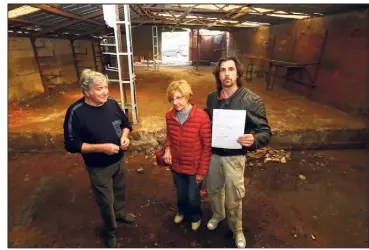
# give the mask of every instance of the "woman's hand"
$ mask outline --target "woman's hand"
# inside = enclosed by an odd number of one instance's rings
[[[171,165],[172,163],[172,158],[171,154],[170,149],[168,146],[165,150],[165,152],[163,158],[163,159],[166,164]]]
[[[201,175],[196,175],[196,183],[199,184],[204,180],[205,176]]]

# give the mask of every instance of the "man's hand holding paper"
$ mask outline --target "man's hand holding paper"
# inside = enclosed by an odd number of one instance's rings
[[[246,135],[241,135],[243,136],[238,137],[237,142],[241,144],[243,146],[247,147],[251,147],[254,143],[254,138],[253,134],[244,134]]]

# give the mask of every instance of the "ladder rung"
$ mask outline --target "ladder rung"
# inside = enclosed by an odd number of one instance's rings
[[[126,52],[115,53],[111,52],[103,52],[103,54],[115,55],[116,57],[117,53],[119,55],[132,55],[131,51],[130,53]]]
[[[118,72],[118,70],[117,69],[113,69],[109,68],[111,69],[107,68],[105,70],[114,72]]]
[[[102,46],[116,46],[116,44],[99,44]]]
[[[119,80],[115,79],[108,79],[109,82],[118,82],[119,84],[120,81]],[[122,83],[127,84],[131,83],[129,82],[131,81],[121,81]]]

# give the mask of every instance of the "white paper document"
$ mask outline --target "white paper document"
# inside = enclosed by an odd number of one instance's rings
[[[218,109],[214,109],[213,112],[212,135],[212,147],[230,149],[241,149],[242,145],[237,142],[237,138],[243,135],[245,126],[246,116],[246,110],[232,110]]]

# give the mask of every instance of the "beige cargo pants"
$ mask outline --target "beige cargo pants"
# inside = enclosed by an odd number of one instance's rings
[[[224,219],[227,214],[229,228],[235,233],[242,230],[242,199],[245,195],[244,174],[246,158],[244,155],[238,156],[220,156],[212,153],[207,179],[207,191],[213,213],[213,217],[219,221]]]

